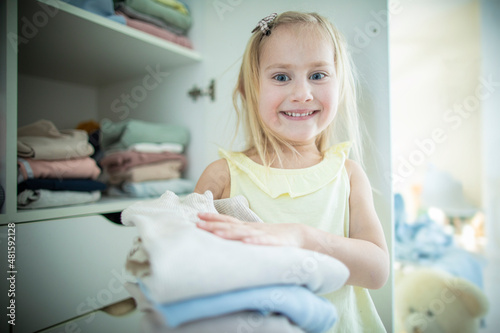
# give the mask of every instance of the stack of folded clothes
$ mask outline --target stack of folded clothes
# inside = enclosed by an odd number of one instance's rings
[[[103,178],[109,186],[108,194],[112,196],[125,196],[142,198],[159,196],[168,190],[180,194],[192,192],[195,186],[194,182],[181,177],[187,163],[187,159],[183,152],[189,140],[189,132],[184,127],[173,125],[148,122],[136,120],[128,120],[114,123],[106,119],[101,121],[101,148],[105,155],[98,161],[103,170]]]
[[[299,332],[321,333],[330,329],[338,318],[335,306],[320,295],[340,289],[348,279],[349,271],[345,265],[332,257],[320,253],[293,247],[261,246],[223,239],[196,227],[198,211],[227,214],[245,221],[263,223],[249,208],[247,200],[242,196],[214,201],[211,191],[201,194],[192,193],[181,199],[171,192],[166,192],[159,198],[151,201],[134,203],[122,212],[122,224],[136,226],[139,234],[127,257],[126,268],[133,276],[133,280],[126,283],[126,288],[136,301],[138,308],[143,314],[143,332],[195,333],[246,332],[274,333]]]
[[[77,7],[88,11],[98,15],[109,19],[122,24],[126,24],[126,20],[121,16],[115,14],[113,6],[113,0],[61,0],[63,1]]]
[[[192,24],[192,20],[190,12],[187,6],[180,1],[176,0],[115,0],[115,14],[124,18],[126,22],[126,25],[188,48],[193,49],[192,44],[187,34]]]
[[[188,48],[193,49],[191,40],[186,36],[192,24],[192,17],[187,5],[177,0],[72,0],[62,0],[70,4],[98,15],[105,17],[114,21]]]
[[[94,159],[90,157],[94,152],[94,148],[89,142],[88,132],[76,129],[58,130],[52,122],[45,120],[40,120],[36,122],[18,129],[17,153],[18,157],[18,208],[24,209],[43,208],[93,202],[100,199],[101,193],[106,187],[104,183],[97,181],[101,171]]]

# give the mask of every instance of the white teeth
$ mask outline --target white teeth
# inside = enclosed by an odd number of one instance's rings
[[[314,111],[310,111],[312,112],[304,113],[300,113],[284,112],[285,115],[293,117],[308,116],[314,113]]]

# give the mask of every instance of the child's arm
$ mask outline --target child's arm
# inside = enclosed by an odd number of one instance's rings
[[[194,192],[199,193],[203,193],[208,190],[212,192],[214,200],[225,198],[229,197],[230,191],[230,177],[229,168],[226,161],[224,159],[220,159],[210,164],[204,171],[200,177],[196,186]]]
[[[350,219],[350,233],[349,238],[338,236],[306,225],[285,223],[276,224],[256,223],[245,223],[229,216],[209,213],[200,213],[198,217],[209,223],[201,223],[197,226],[227,239],[239,240],[248,243],[264,245],[281,245],[301,247],[329,255],[343,262],[350,269],[350,277],[346,283],[371,289],[377,289],[385,285],[389,272],[389,257],[386,243],[382,228],[374,208],[370,184],[366,175],[360,166],[351,161],[347,161],[346,165],[350,178],[351,188],[349,201]],[[229,197],[230,177],[227,162],[220,160],[211,164],[203,173],[196,187],[195,192],[202,193],[206,190],[211,190],[214,194],[214,199]]]
[[[365,173],[359,165],[351,161],[346,161],[346,168],[350,176],[351,191],[349,200],[350,228],[349,238],[340,237],[311,227],[305,226],[304,240],[303,247],[330,255],[342,261],[350,270],[349,284],[365,287],[371,289],[377,289],[383,286],[387,280],[390,268],[390,262],[385,237],[374,207],[371,186]]]

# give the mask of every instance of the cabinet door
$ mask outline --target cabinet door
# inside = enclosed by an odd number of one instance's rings
[[[135,227],[126,227],[111,222],[100,215],[75,218],[17,224],[16,229],[16,266],[17,270],[16,283],[16,332],[30,332],[42,329],[78,316],[129,297],[123,286],[126,276],[124,267],[127,254],[137,233]]]

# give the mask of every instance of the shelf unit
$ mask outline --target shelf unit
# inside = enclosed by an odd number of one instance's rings
[[[51,16],[46,25],[40,27],[34,37],[20,47],[19,68],[20,73],[70,82],[95,85],[99,85],[128,79],[144,75],[144,68],[148,65],[157,64],[165,68],[177,67],[193,63],[201,60],[201,56],[194,51],[108,19],[60,1],[50,0],[43,0],[23,11],[22,17],[31,18],[48,6],[55,11],[45,14]],[[24,24],[21,20],[21,31]]]
[[[148,66],[153,70],[166,70],[194,64],[203,60],[198,52],[124,25],[58,0],[21,1],[7,0],[5,4],[6,33],[2,34],[2,54],[5,58],[5,74],[2,78],[5,89],[5,101],[2,99],[2,111],[0,119],[5,126],[5,132],[1,133],[0,149],[6,150],[0,164],[0,180],[5,184],[6,200],[0,218],[0,224],[95,214],[122,211],[125,207],[140,199],[122,199],[104,198],[93,204],[32,210],[18,210],[16,201],[17,177],[17,133],[18,121],[23,115],[18,113],[19,75],[25,75],[74,84],[98,87],[128,80],[143,76]],[[14,36],[19,39],[19,48],[15,49]]]

